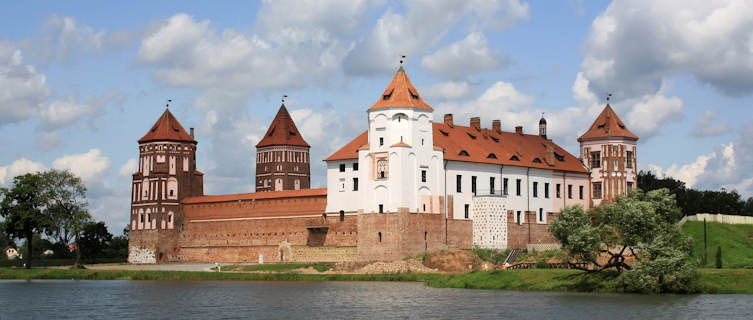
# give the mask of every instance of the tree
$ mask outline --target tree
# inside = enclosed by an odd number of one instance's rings
[[[85,257],[89,259],[92,263],[96,263],[96,257],[99,256],[107,245],[113,238],[112,234],[110,234],[104,222],[100,221],[101,222],[90,222],[85,225],[80,242],[80,247],[78,248]]]
[[[9,246],[11,247],[15,247],[16,246],[14,242],[5,232],[5,230],[2,223],[0,221],[0,250],[1,250]]]
[[[0,189],[2,200],[0,203],[0,214],[4,219],[3,225],[6,233],[13,238],[26,238],[27,252],[33,252],[32,247],[32,238],[35,233],[45,233],[52,229],[53,225],[53,221],[51,217],[45,213],[47,201],[44,189],[44,183],[41,175],[37,173],[32,173],[14,177],[11,189]],[[26,267],[30,268],[33,254],[28,254]]]
[[[680,228],[674,223],[681,217],[682,213],[668,189],[664,188],[645,193],[637,188],[627,196],[617,196],[615,203],[603,204],[590,213],[585,212],[581,206],[564,207],[560,216],[551,223],[549,230],[556,239],[561,242],[570,259],[570,263],[573,267],[591,272],[597,272],[608,269],[614,269],[621,273],[620,283],[626,291],[661,292],[682,292],[689,289],[695,273],[688,260],[691,250],[691,241],[689,237],[681,233]],[[593,269],[583,266],[578,262],[586,262],[596,267]],[[630,256],[634,257],[635,263],[627,263]]]
[[[54,226],[52,233],[64,247],[70,244],[71,240],[75,240],[77,247],[80,247],[79,239],[85,225],[91,221],[91,216],[86,210],[88,203],[86,196],[86,188],[80,178],[76,176],[67,170],[62,171],[52,169],[41,174],[44,184],[44,191],[48,202],[47,207],[47,213],[53,220]],[[74,267],[78,268],[80,265],[81,251],[77,249]]]

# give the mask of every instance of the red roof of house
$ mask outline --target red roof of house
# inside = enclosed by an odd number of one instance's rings
[[[625,125],[608,103],[601,113],[596,119],[587,132],[578,138],[578,142],[603,138],[614,137],[621,137],[633,140],[638,140],[637,136],[627,129]]]
[[[403,68],[401,66],[384,92],[376,103],[371,106],[368,110],[378,109],[382,108],[399,107],[415,108],[429,110],[433,110],[433,108],[425,102],[411,82]]]
[[[138,140],[138,143],[143,143],[157,141],[167,141],[186,142],[197,143],[197,141],[188,134],[177,120],[167,108],[164,113],[160,117],[152,127],[142,138]]]
[[[519,134],[514,132],[496,131],[483,128],[479,130],[470,127],[455,125],[451,127],[444,123],[433,123],[434,147],[444,149],[444,159],[449,160],[507,165],[586,173],[587,171],[578,159],[551,141],[537,135]],[[364,132],[345,146],[330,156],[325,161],[335,160],[356,159],[358,147],[368,143],[368,134]],[[552,156],[548,157],[548,147],[552,152]]]
[[[277,145],[297,146],[306,147],[310,147],[302,137],[295,124],[283,103],[264,137],[256,146],[258,148]]]
[[[318,188],[316,189],[310,189],[290,190],[266,192],[261,192],[238,194],[216,195],[207,195],[187,198],[183,200],[183,204],[190,204],[209,203],[235,201],[267,199],[278,199],[299,197],[322,196],[326,196],[327,192],[327,188]]]

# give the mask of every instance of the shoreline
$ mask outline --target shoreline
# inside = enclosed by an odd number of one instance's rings
[[[0,268],[0,279],[9,280],[137,280],[160,281],[404,281],[423,282],[429,286],[443,288],[487,289],[502,290],[620,293],[616,286],[616,274],[612,272],[589,274],[578,270],[542,269],[498,271],[480,271],[456,274],[420,273],[355,274],[347,273],[331,273],[311,274],[287,272],[219,272],[193,271],[118,270],[71,269],[22,269]],[[695,294],[753,294],[753,269],[698,269]]]

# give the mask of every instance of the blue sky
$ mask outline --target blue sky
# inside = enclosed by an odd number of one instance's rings
[[[206,193],[252,192],[254,146],[279,108],[281,95],[289,95],[287,105],[311,148],[315,164],[367,128],[365,110],[378,98],[397,68],[400,55],[408,55],[405,66],[414,84],[435,110],[435,121],[445,113],[455,113],[456,122],[467,123],[470,116],[481,116],[484,127],[499,118],[505,130],[521,124],[530,133],[544,111],[553,140],[578,156],[576,137],[584,132],[604,106],[606,92],[613,92],[613,106],[632,131],[639,135],[638,166],[678,178],[697,188],[734,189],[746,196],[753,196],[753,112],[749,107],[753,90],[753,21],[753,4],[741,1],[534,1],[512,0],[482,1],[342,1],[206,2],[52,2],[6,3],[0,11],[0,145],[0,185],[7,186],[15,175],[48,168],[69,169],[83,177],[88,187],[91,213],[117,231],[128,222],[130,174],[136,169],[137,141],[163,112],[166,99],[174,99],[171,109],[186,128],[195,126],[199,143],[198,166],[205,174]],[[312,166],[313,186],[324,186],[324,164]]]

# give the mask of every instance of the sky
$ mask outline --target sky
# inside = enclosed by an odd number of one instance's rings
[[[167,99],[173,99],[170,109],[185,128],[196,127],[198,169],[205,173],[205,194],[253,192],[255,147],[279,108],[282,96],[304,138],[311,146],[312,187],[325,187],[325,164],[321,161],[367,128],[366,109],[378,99],[406,55],[404,68],[423,97],[434,109],[435,122],[452,112],[456,123],[467,124],[470,117],[480,116],[483,127],[490,127],[492,119],[500,119],[504,131],[521,124],[527,133],[535,133],[542,112],[547,120],[549,137],[578,157],[577,137],[586,131],[605,104],[607,94],[612,93],[611,104],[630,130],[640,137],[637,154],[639,168],[682,180],[695,189],[736,190],[747,198],[753,194],[753,45],[753,2],[740,0],[626,1],[423,0],[399,1],[376,0],[286,1],[252,2],[134,1],[120,2],[57,1],[5,2],[0,16],[0,187],[9,187],[15,175],[54,168],[71,170],[87,184],[90,213],[117,233],[128,224],[131,175],[137,168],[138,142],[164,111]]]

